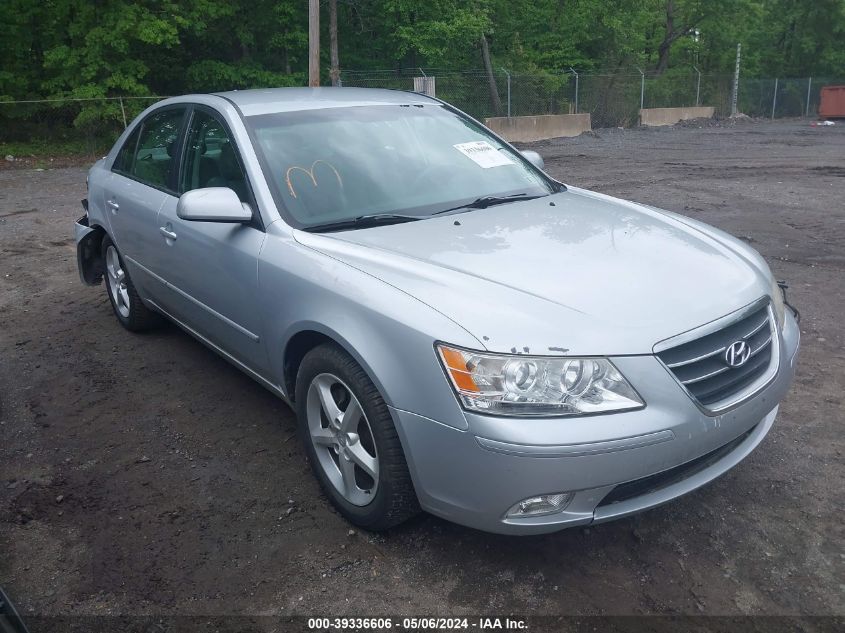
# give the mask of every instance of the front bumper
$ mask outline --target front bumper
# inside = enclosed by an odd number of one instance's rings
[[[468,430],[462,431],[401,409],[392,409],[421,505],[429,512],[455,522],[486,531],[513,534],[536,534],[623,517],[664,503],[704,485],[738,464],[760,444],[774,423],[779,404],[794,378],[800,336],[796,320],[788,313],[782,336],[778,337],[780,365],[773,380],[739,406],[715,416],[700,410],[658,360],[653,356],[621,357],[611,359],[647,401],[646,409],[616,414],[543,420],[500,418],[467,413]],[[505,518],[506,510],[531,495],[576,492],[563,512],[539,517]]]

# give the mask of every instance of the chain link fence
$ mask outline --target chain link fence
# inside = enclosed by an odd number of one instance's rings
[[[414,90],[414,77],[425,76],[434,77],[436,96],[479,119],[497,116],[523,116],[541,114],[567,114],[575,111],[572,75],[567,73],[549,74],[526,74],[509,72],[503,69],[493,73],[492,81],[484,71],[455,72],[417,69],[401,71],[344,71],[341,76],[342,86],[382,88],[401,90]]]
[[[733,76],[671,71],[660,75],[638,71],[607,74],[586,74],[573,71],[529,75],[509,72],[503,68],[493,73],[493,83],[482,71],[460,72],[417,69],[413,71],[347,71],[342,74],[342,85],[407,90],[413,90],[415,75],[435,77],[436,96],[480,119],[496,116],[515,116],[576,113],[590,113],[593,127],[630,127],[638,124],[640,108],[712,106],[718,119],[731,116]],[[821,87],[841,83],[845,81],[825,78],[758,79],[739,77],[738,111],[752,117],[816,117]]]
[[[766,79],[748,79],[740,82],[739,110],[750,116],[775,118],[792,117],[817,117],[821,88],[827,85],[842,85],[845,81],[831,78],[805,78],[801,79],[789,78],[772,80]]]
[[[402,71],[344,71],[341,75],[342,86],[414,90],[414,77],[425,76],[434,77],[436,96],[479,119],[495,116],[519,116],[536,114],[565,113],[572,111],[568,86],[571,78],[567,75],[531,75],[498,71],[494,73],[492,82],[484,71],[455,72],[417,69]]]
[[[434,77],[435,95],[479,119],[490,117],[578,113],[590,113],[593,128],[638,126],[640,108],[712,106],[718,119],[731,116],[733,77],[729,75],[712,75],[674,69],[661,75],[636,70],[609,74],[586,74],[573,71],[526,74],[497,69],[492,78],[482,71],[463,72],[418,69],[405,71],[346,71],[341,74],[342,85],[413,91],[415,77]],[[110,98],[0,100],[0,159],[10,156],[67,155],[95,156],[108,149],[122,130],[145,108],[163,97],[155,96],[123,96]],[[823,78],[756,79],[740,77],[738,94],[738,111],[752,117],[816,117],[822,86],[845,83],[843,79]]]

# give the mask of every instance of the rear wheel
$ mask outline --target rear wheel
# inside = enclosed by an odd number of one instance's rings
[[[104,263],[106,287],[109,299],[118,320],[125,328],[131,331],[141,331],[156,326],[160,321],[160,316],[145,306],[139,296],[125,267],[119,251],[107,234],[102,241],[102,259]]]
[[[303,360],[297,378],[296,401],[300,432],[313,469],[324,491],[341,514],[354,524],[370,530],[383,530],[394,526],[420,512],[401,445],[386,403],[361,367],[344,351],[334,345],[321,345],[307,354]]]

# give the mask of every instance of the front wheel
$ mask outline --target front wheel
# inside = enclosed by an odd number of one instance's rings
[[[384,530],[399,524],[420,511],[401,445],[386,403],[363,369],[344,351],[334,345],[321,345],[306,355],[298,371],[295,397],[300,433],[314,471],[324,491],[341,514],[354,524],[370,530]]]

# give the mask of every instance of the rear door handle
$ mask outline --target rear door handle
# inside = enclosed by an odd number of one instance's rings
[[[114,214],[115,213],[119,210],[119,204],[114,200],[107,200],[106,202],[107,206],[111,208]]]
[[[160,227],[160,232],[168,239],[172,240],[176,240],[177,238],[177,234],[166,227]]]

